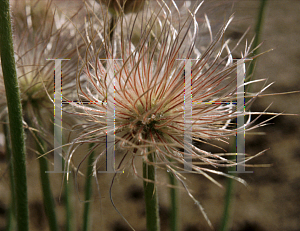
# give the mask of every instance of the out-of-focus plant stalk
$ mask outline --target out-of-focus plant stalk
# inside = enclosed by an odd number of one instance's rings
[[[153,181],[151,182],[145,181],[143,182],[144,186],[144,192],[146,207],[146,223],[147,231],[159,231],[160,229],[159,209],[158,200],[157,188],[153,182],[156,182],[156,167],[153,165],[149,164],[145,161],[143,161],[143,175],[144,179],[151,181]],[[148,161],[152,163],[155,162],[155,156],[149,153],[148,157]]]
[[[12,152],[12,162],[14,174],[15,195],[17,230],[20,231],[29,231],[29,226],[28,205],[27,188],[26,166],[25,157],[25,150],[24,133],[22,119],[22,109],[19,91],[16,69],[12,36],[11,22],[9,0],[0,0],[0,45],[1,61],[7,102],[9,122]]]
[[[170,188],[171,207],[170,218],[170,230],[173,231],[179,231],[179,218],[178,216],[179,212],[178,195],[179,193],[177,188],[175,188],[178,184],[177,185],[177,180],[173,173],[169,173],[170,184],[173,186],[174,186],[174,188]]]
[[[69,178],[67,178],[67,174],[66,173],[63,179],[63,186],[64,190],[63,195],[63,201],[65,208],[65,217],[66,215],[65,224],[65,231],[70,231],[74,230],[75,219],[74,218],[72,202],[72,178],[70,173]],[[63,166],[65,166],[65,159],[63,159]],[[64,141],[63,142],[64,144]]]
[[[261,38],[260,40],[261,36],[263,23],[267,0],[261,0],[260,2],[260,6],[258,15],[255,30],[255,38],[253,44],[254,49],[256,47],[260,44]],[[247,72],[247,76],[249,76],[253,74],[255,66],[255,61],[257,60],[253,60],[250,64],[248,69]],[[257,49],[253,52],[253,56],[257,55],[259,53],[259,49]]]
[[[230,216],[234,193],[234,181],[232,178],[228,178],[227,183],[227,185],[225,197],[225,202],[222,220],[221,225],[219,230],[222,231],[226,231],[230,230]],[[253,47],[256,48],[260,43],[260,37],[261,35],[264,16],[267,0],[261,0],[260,2],[260,6],[258,14],[257,19],[255,30],[255,38],[253,43]],[[255,63],[254,59],[250,64],[248,69],[247,72],[247,76],[250,76],[254,74]],[[234,153],[235,151],[236,153],[236,140],[232,143],[230,152]],[[257,49],[253,52],[253,56],[257,55],[259,51]],[[236,168],[232,167],[228,170],[233,172]],[[253,75],[252,78],[253,80]],[[249,92],[249,87],[248,90]]]
[[[90,201],[92,194],[92,180],[93,174],[92,176],[93,170],[94,152],[94,151],[90,153],[88,160],[88,164],[86,176],[85,189],[85,201],[83,217],[83,231],[89,231],[91,226],[90,211]],[[94,148],[93,147],[93,144],[90,144],[90,149]]]
[[[44,204],[46,216],[47,216],[49,224],[49,227],[51,231],[57,231],[59,230],[55,211],[55,204],[53,196],[51,189],[50,181],[49,177],[49,173],[45,173],[48,171],[48,164],[47,159],[43,156],[39,158],[40,175],[42,187]],[[37,150],[41,155],[45,152],[44,148],[45,146],[44,142],[39,136],[37,133],[35,133],[37,141],[36,140],[37,146]]]
[[[220,231],[226,231],[230,230],[231,217],[231,210],[234,199],[234,179],[230,178],[227,179],[227,184],[225,196],[225,202],[223,212],[223,216],[221,222]],[[232,153],[236,152],[236,138],[233,138],[230,145],[230,152]],[[236,171],[236,167],[234,166],[228,168],[228,171]],[[235,156],[231,158],[233,159],[233,162],[235,160]],[[232,175],[236,175],[235,173],[231,173]]]
[[[71,231],[72,229],[72,225],[71,220],[73,220],[72,217],[72,211],[71,204],[70,200],[71,200],[69,197],[71,189],[70,188],[69,182],[68,182],[65,177],[64,181],[65,181],[64,191],[65,190],[64,196],[65,200],[66,215],[66,219],[65,230],[67,231]]]
[[[71,231],[73,230],[74,220],[72,208],[72,201],[71,203],[72,197],[72,183],[71,176],[67,181],[67,177],[65,177],[64,182],[64,195],[66,214],[66,219],[65,230],[67,231]]]

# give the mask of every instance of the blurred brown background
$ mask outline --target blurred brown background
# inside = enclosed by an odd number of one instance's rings
[[[246,137],[246,153],[255,154],[263,150],[270,148],[266,153],[250,162],[252,164],[273,164],[270,168],[247,168],[255,173],[240,176],[248,182],[248,188],[235,182],[235,197],[232,214],[232,231],[265,231],[274,230],[295,231],[300,230],[300,149],[299,116],[288,116],[282,115],[272,120],[270,125],[256,130],[266,134]],[[275,82],[272,86],[267,89],[265,94],[287,92],[300,90],[299,78],[300,72],[300,0],[272,0],[267,3],[262,35],[263,44],[260,51],[264,51],[273,48],[274,50],[258,58],[255,78],[268,78],[268,83]],[[227,36],[231,38],[233,43],[240,37],[250,25],[251,29],[247,37],[252,38],[260,1],[208,1],[204,3],[202,14],[204,10],[213,23],[220,24],[226,15],[234,11],[235,17],[227,32]],[[137,231],[145,231],[145,219],[142,181],[129,172],[118,176],[113,187],[113,196],[115,204],[121,213]],[[111,174],[101,174],[97,177],[100,183],[101,196],[97,191],[94,183],[94,196],[92,204],[93,216],[93,230],[116,231],[126,231],[130,229],[113,207],[110,201],[108,191],[112,178]],[[227,178],[215,177],[225,188],[221,189],[203,177],[191,174],[187,174],[188,184],[193,191],[193,195],[201,202],[216,229],[220,226]],[[37,162],[35,155],[30,154],[27,163],[28,170],[30,222],[31,230],[48,230],[47,223],[42,202]],[[300,114],[300,93],[268,96],[257,99],[252,108],[253,111],[263,111],[272,103],[268,111],[295,114]],[[199,210],[186,193],[182,190],[180,199],[181,231],[197,231],[210,230]],[[5,230],[5,214],[9,201],[9,180],[2,145],[1,150],[0,177],[0,230]],[[64,198],[60,198],[62,176],[53,174],[51,181],[57,204],[58,215],[60,224],[63,230],[65,218],[64,204]],[[159,190],[162,231],[168,230],[169,212],[169,202],[168,189],[164,186],[160,186]],[[84,203],[80,201],[73,186],[74,198],[72,198],[74,209],[73,215],[74,230],[80,230]],[[77,7],[76,1],[58,1],[62,10],[70,12]],[[80,177],[78,186],[79,196],[82,201],[84,177]],[[167,177],[161,173],[160,178],[162,182],[167,182]],[[261,119],[270,118],[266,116]]]

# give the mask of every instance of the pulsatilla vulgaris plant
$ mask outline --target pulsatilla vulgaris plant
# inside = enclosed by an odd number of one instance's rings
[[[243,127],[236,127],[234,119],[247,115],[243,108],[236,108],[237,88],[236,80],[237,64],[233,59],[228,45],[229,41],[224,41],[224,32],[233,18],[231,16],[215,36],[211,33],[209,19],[205,15],[205,25],[198,25],[196,15],[202,3],[191,8],[183,5],[180,9],[172,0],[169,5],[160,0],[155,6],[147,3],[143,10],[136,14],[119,14],[113,25],[109,26],[110,17],[108,13],[87,22],[87,53],[82,59],[83,66],[78,76],[84,75],[90,81],[85,88],[78,84],[80,90],[79,99],[87,104],[71,104],[81,112],[77,114],[86,119],[82,130],[69,149],[69,163],[77,148],[83,143],[93,143],[102,150],[94,162],[94,174],[97,174],[97,163],[109,156],[109,150],[123,157],[114,170],[113,162],[109,162],[107,167],[118,172],[130,169],[144,181],[146,204],[147,224],[148,230],[159,230],[159,225],[149,223],[148,216],[157,217],[157,208],[153,204],[157,202],[155,186],[159,182],[155,177],[155,169],[159,168],[174,175],[182,184],[189,195],[199,207],[206,219],[210,223],[200,203],[193,197],[185,183],[182,171],[200,174],[218,184],[209,174],[213,173],[233,177],[220,171],[207,168],[189,161],[199,162],[216,167],[233,166],[237,164],[227,159],[221,154],[210,153],[196,146],[194,141],[205,143],[216,140],[222,142],[245,128],[249,130],[260,125],[252,125],[253,121],[248,120]],[[204,49],[196,47],[200,26],[208,31],[211,37],[210,45]],[[242,57],[246,58],[252,53],[247,43]],[[143,160],[143,174],[138,173],[136,165]],[[249,105],[258,93],[246,103]]]

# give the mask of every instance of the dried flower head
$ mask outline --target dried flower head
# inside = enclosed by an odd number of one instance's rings
[[[77,40],[76,31],[71,22],[65,15],[60,15],[52,1],[30,0],[32,1],[18,1],[12,2],[14,25],[14,32],[15,54],[19,84],[24,115],[24,120],[28,123],[36,127],[40,127],[38,120],[45,122],[49,124],[53,115],[54,70],[55,62],[47,59],[56,59],[60,58],[67,59],[73,57],[77,54],[78,47],[81,47]],[[63,91],[66,96],[73,95],[76,88],[76,80],[75,80],[77,64],[76,58],[62,62],[62,68],[63,72],[62,79],[64,83]],[[5,107],[6,103],[5,96],[0,99],[0,105]],[[1,75],[0,81],[4,81]]]
[[[85,88],[80,86],[80,100],[87,102],[84,106],[73,103],[74,107],[85,111],[78,115],[85,117],[86,121],[83,125],[83,130],[73,142],[69,153],[69,163],[77,146],[83,143],[94,143],[103,150],[95,162],[95,172],[97,162],[105,157],[106,150],[108,146],[108,137],[114,137],[116,154],[123,157],[116,170],[121,172],[128,167],[132,168],[134,173],[140,176],[136,169],[136,164],[141,158],[149,164],[173,173],[177,179],[181,181],[190,196],[197,204],[205,216],[203,209],[196,199],[190,193],[184,182],[184,178],[180,173],[186,165],[190,167],[190,172],[203,175],[218,184],[208,173],[227,175],[222,172],[187,162],[187,157],[194,161],[218,167],[236,165],[221,154],[214,154],[201,149],[195,145],[194,141],[205,143],[216,140],[223,141],[245,128],[255,128],[249,120],[243,127],[236,127],[234,120],[238,117],[245,117],[244,108],[236,108],[237,89],[236,80],[237,63],[233,61],[227,41],[223,41],[224,32],[232,19],[232,16],[214,37],[208,19],[205,15],[205,28],[209,32],[211,39],[210,45],[204,49],[196,47],[199,29],[195,14],[200,10],[201,3],[191,9],[183,5],[181,9],[172,1],[169,7],[165,2],[160,2],[154,7],[150,7],[135,15],[118,15],[112,41],[105,25],[106,20],[99,20],[91,25],[86,26],[98,37],[88,35],[89,46],[84,59],[83,71],[79,74],[88,77],[89,83]],[[251,54],[250,47],[246,44],[244,58]],[[192,76],[188,72],[188,62],[192,62],[191,67]],[[149,161],[149,154],[154,156],[153,161]],[[182,17],[184,10],[186,17]]]

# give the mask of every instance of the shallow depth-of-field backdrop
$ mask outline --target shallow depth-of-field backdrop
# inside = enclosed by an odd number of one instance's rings
[[[235,182],[235,197],[232,214],[232,231],[293,231],[300,230],[300,145],[299,116],[281,115],[271,121],[269,126],[258,129],[257,132],[266,133],[259,135],[246,137],[246,152],[252,155],[269,148],[265,154],[253,160],[251,164],[272,164],[272,167],[258,168],[247,168],[254,173],[241,175],[248,183],[248,188]],[[261,53],[272,48],[275,49],[258,58],[255,73],[255,77],[268,79],[268,83],[275,82],[272,86],[267,89],[265,94],[288,92],[300,90],[300,0],[269,0],[267,3],[261,38],[264,42],[260,49]],[[226,33],[227,38],[232,38],[234,44],[249,26],[252,26],[246,38],[252,39],[260,1],[243,0],[224,6],[221,0],[210,1],[206,0],[201,15],[206,11],[212,23],[221,25],[225,17],[234,12],[234,19]],[[114,185],[113,194],[115,205],[137,231],[145,231],[145,218],[142,181],[134,176],[131,172],[118,175]],[[108,174],[100,174],[98,178],[101,190],[101,196],[97,191],[95,183],[92,204],[92,230],[117,231],[131,230],[111,204],[108,192],[112,175]],[[220,188],[203,177],[190,174],[187,184],[193,189],[193,195],[201,202],[216,229],[220,225],[227,179],[222,177],[215,177],[225,188]],[[42,197],[36,156],[29,151],[27,158],[27,165],[30,225],[32,231],[48,230],[46,218],[43,208]],[[272,103],[268,111],[295,114],[300,114],[300,93],[259,97],[252,107],[252,111],[263,111]],[[180,201],[181,231],[200,231],[210,230],[201,213],[184,191],[182,191]],[[5,215],[9,200],[9,179],[4,150],[4,139],[1,132],[0,139],[0,230],[5,230]],[[84,181],[79,177],[78,196],[72,178],[71,182],[74,191],[72,201],[73,211],[74,231],[80,230],[83,207],[83,191]],[[50,177],[57,207],[59,224],[63,228],[65,220],[64,198],[60,198],[62,175],[54,174]],[[169,210],[169,196],[164,186],[159,186],[160,208],[162,231],[168,230]],[[57,1],[61,10],[69,13],[80,5],[79,1],[72,1]],[[167,182],[167,177],[162,175],[160,179]],[[80,151],[85,152],[85,148]]]

